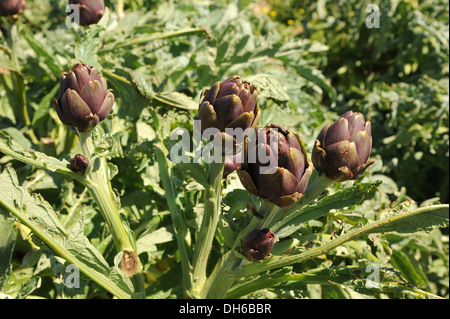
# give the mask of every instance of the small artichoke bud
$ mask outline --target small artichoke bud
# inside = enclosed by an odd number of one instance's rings
[[[106,80],[97,72],[96,68],[85,64],[76,63],[69,73],[64,73],[61,77],[59,93],[58,98],[53,100],[54,107],[60,119],[64,124],[75,127],[82,132],[93,129],[97,124],[108,116],[114,104],[114,96],[107,88]]]
[[[258,261],[266,259],[269,257],[271,251],[275,241],[275,236],[269,229],[265,228],[260,230],[254,230],[248,234],[242,243],[242,252],[245,257],[250,261]]]
[[[225,178],[230,174],[241,167],[241,160],[242,154],[240,151],[239,153],[227,155],[225,157],[225,161],[223,174],[223,178]]]
[[[354,180],[360,176],[375,160],[368,160],[372,146],[371,125],[370,121],[365,122],[363,115],[360,113],[348,111],[333,123],[328,123],[322,130],[318,136],[312,152],[312,161],[315,167],[320,173],[324,173],[327,177],[336,181]]]
[[[14,15],[19,13],[25,9],[26,4],[25,0],[0,0],[0,16],[9,16]]]
[[[230,77],[223,82],[217,82],[209,89],[203,91],[198,111],[198,120],[195,127],[203,134],[206,129],[214,128],[221,133],[222,141],[230,140],[233,144],[243,141],[243,136],[232,136],[226,133],[227,130],[235,130],[237,135],[241,132],[245,135],[247,130],[256,126],[261,116],[261,112],[258,106],[258,92],[257,88],[247,81],[242,80],[239,76],[235,75]]]
[[[73,4],[77,5],[79,9],[80,19],[79,21],[81,25],[88,26],[86,25],[96,24],[102,17],[105,11],[105,6],[103,0],[69,0],[69,4]]]
[[[307,158],[306,149],[299,134],[287,130],[277,125],[272,124],[262,128],[258,128],[255,136],[251,139],[247,138],[244,144],[244,160],[237,172],[241,182],[245,189],[254,195],[271,202],[280,207],[287,207],[295,203],[302,197],[308,183],[312,171],[312,167]]]
[[[84,156],[82,154],[78,154],[74,156],[76,157],[71,158],[70,161],[70,165],[72,170],[80,174],[80,175],[84,176],[89,163],[88,159]]]

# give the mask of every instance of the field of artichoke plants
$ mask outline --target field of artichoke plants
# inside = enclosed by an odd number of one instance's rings
[[[397,1],[230,0],[226,1],[145,0],[0,0],[0,299],[115,299],[238,299],[449,299],[449,0]],[[169,311],[189,312],[188,306]]]

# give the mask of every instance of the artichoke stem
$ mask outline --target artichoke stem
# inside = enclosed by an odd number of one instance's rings
[[[207,281],[203,293],[206,298],[215,299],[220,299],[224,298],[226,294],[235,282],[235,278],[233,276],[233,271],[249,263],[247,259],[238,257],[239,256],[232,251],[240,252],[241,251],[240,247],[245,237],[254,230],[262,228],[266,219],[272,219],[278,210],[278,207],[274,204],[268,201],[263,200],[259,213],[265,218],[261,219],[257,217],[253,217],[244,229],[241,231],[236,239],[231,251],[225,259],[221,267],[210,276]]]
[[[336,182],[335,181],[327,177],[326,174],[322,173],[305,189],[304,196],[300,201],[301,206],[305,206],[305,205],[309,204],[320,196],[325,190],[327,188],[332,184]]]
[[[205,208],[201,226],[195,246],[192,260],[193,270],[194,290],[198,293],[202,288],[206,280],[206,270],[208,259],[211,249],[220,215],[221,202],[222,196],[222,179],[225,160],[223,156],[221,163],[212,162],[209,166],[208,179],[210,187],[205,190]]]
[[[78,132],[79,140],[84,156],[87,158],[92,168],[87,170],[88,177],[93,183],[88,188],[95,201],[99,207],[103,217],[110,229],[117,250],[125,252],[135,252],[133,245],[128,232],[121,220],[120,213],[120,209],[114,195],[111,185],[107,168],[106,158],[102,157],[96,157],[94,142],[91,135],[91,130],[84,132]],[[145,297],[144,280],[141,270],[142,266],[137,258],[139,264],[137,268],[137,273],[130,276],[135,288],[135,292],[139,293],[141,297]]]

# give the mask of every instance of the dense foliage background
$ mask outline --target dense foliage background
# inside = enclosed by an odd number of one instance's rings
[[[60,0],[27,1],[27,8],[17,21],[2,19],[2,36],[0,42],[0,128],[22,145],[56,157],[68,159],[79,151],[76,135],[61,123],[50,102],[58,92],[59,76],[79,60],[95,66],[102,72],[116,97],[116,103],[109,120],[101,123],[112,146],[111,167],[117,175],[112,180],[131,227],[141,244],[149,297],[180,297],[179,256],[153,150],[154,144],[160,140],[169,145],[168,135],[177,127],[192,128],[201,90],[236,73],[260,87],[261,126],[274,122],[301,134],[310,153],[321,126],[349,110],[361,112],[372,124],[374,165],[369,168],[362,181],[383,181],[362,205],[335,212],[309,223],[291,237],[303,244],[318,238],[328,238],[345,231],[345,224],[352,225],[365,218],[368,211],[378,212],[408,200],[424,205],[434,202],[449,203],[449,1],[300,1],[296,0],[238,1],[126,1],[124,18],[118,20],[114,1],[104,1],[109,9],[98,25],[68,29],[65,23],[65,1]],[[448,298],[448,228],[414,235],[390,233],[353,241],[328,254],[295,266],[297,272],[326,269],[329,264],[359,268],[373,260],[393,271],[389,274],[433,294]],[[83,232],[101,252],[114,258],[110,240],[85,191],[75,182],[56,174],[14,161],[4,155],[0,160],[0,170],[10,165],[15,168],[21,183],[31,192],[38,192],[51,204],[66,226],[73,224],[81,210],[85,212],[86,226]],[[28,230],[22,226],[18,235],[10,278],[1,293],[14,296],[18,294],[53,298],[62,294],[63,286],[55,274],[54,259],[36,249]],[[361,289],[361,285],[350,276],[346,281],[327,285],[281,286],[251,292],[250,297],[287,297],[336,298],[378,296],[420,298],[420,294],[392,287],[380,293]],[[179,200],[191,227],[196,227],[195,219],[202,206],[202,187],[180,167],[177,171],[176,182],[180,192]],[[244,194],[235,173],[227,181],[224,212],[234,228],[246,219],[245,205],[250,195]],[[365,23],[367,6],[372,3],[380,7],[380,28],[368,28]],[[97,287],[76,292],[79,297],[105,296],[107,292]],[[224,237],[219,232],[214,247],[214,258],[220,257]],[[40,287],[32,284],[35,277],[43,278]]]

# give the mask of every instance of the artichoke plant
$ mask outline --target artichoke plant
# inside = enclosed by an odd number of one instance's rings
[[[280,207],[287,207],[298,201],[303,195],[308,183],[312,170],[312,165],[308,162],[306,150],[299,134],[287,130],[277,125],[272,124],[262,128],[258,128],[254,143],[249,141],[247,137],[244,148],[244,162],[237,172],[243,186],[253,195],[258,196],[275,204]],[[265,154],[275,166],[267,165],[267,160],[263,160]]]
[[[250,261],[257,261],[266,259],[269,257],[275,241],[275,236],[269,229],[265,228],[266,229],[258,229],[254,230],[248,234],[245,238],[242,243],[242,254]]]
[[[105,11],[105,6],[103,0],[69,0],[69,4],[73,4],[77,5],[79,9],[80,19],[79,21],[81,25],[87,25],[96,24],[102,17]]]
[[[242,80],[239,76],[235,75],[230,77],[223,82],[217,82],[209,89],[203,91],[202,94],[198,112],[198,118],[197,125],[200,124],[198,128],[202,134],[209,128],[214,128],[221,132],[222,140],[232,140],[235,144],[236,138],[226,133],[226,129],[242,129],[243,132],[250,128],[254,128],[257,124],[261,115],[257,100],[258,96],[258,92],[257,88],[247,81]]]
[[[107,117],[111,110],[114,103],[114,96],[107,88],[106,80],[97,72],[96,68],[85,64],[76,63],[69,73],[64,73],[61,77],[59,93],[58,98],[53,100],[53,104],[61,121],[67,125],[76,127],[81,132],[87,131],[93,128],[101,121]]]
[[[0,0],[0,16],[8,16],[20,13],[22,11],[25,9],[26,4],[25,0]]]
[[[363,115],[360,113],[348,111],[333,123],[328,123],[321,131],[316,140],[312,153],[312,161],[316,169],[320,172],[326,174],[327,177],[336,181],[344,181],[358,178],[375,160],[368,160],[372,146],[371,125],[370,121],[365,122]]]

